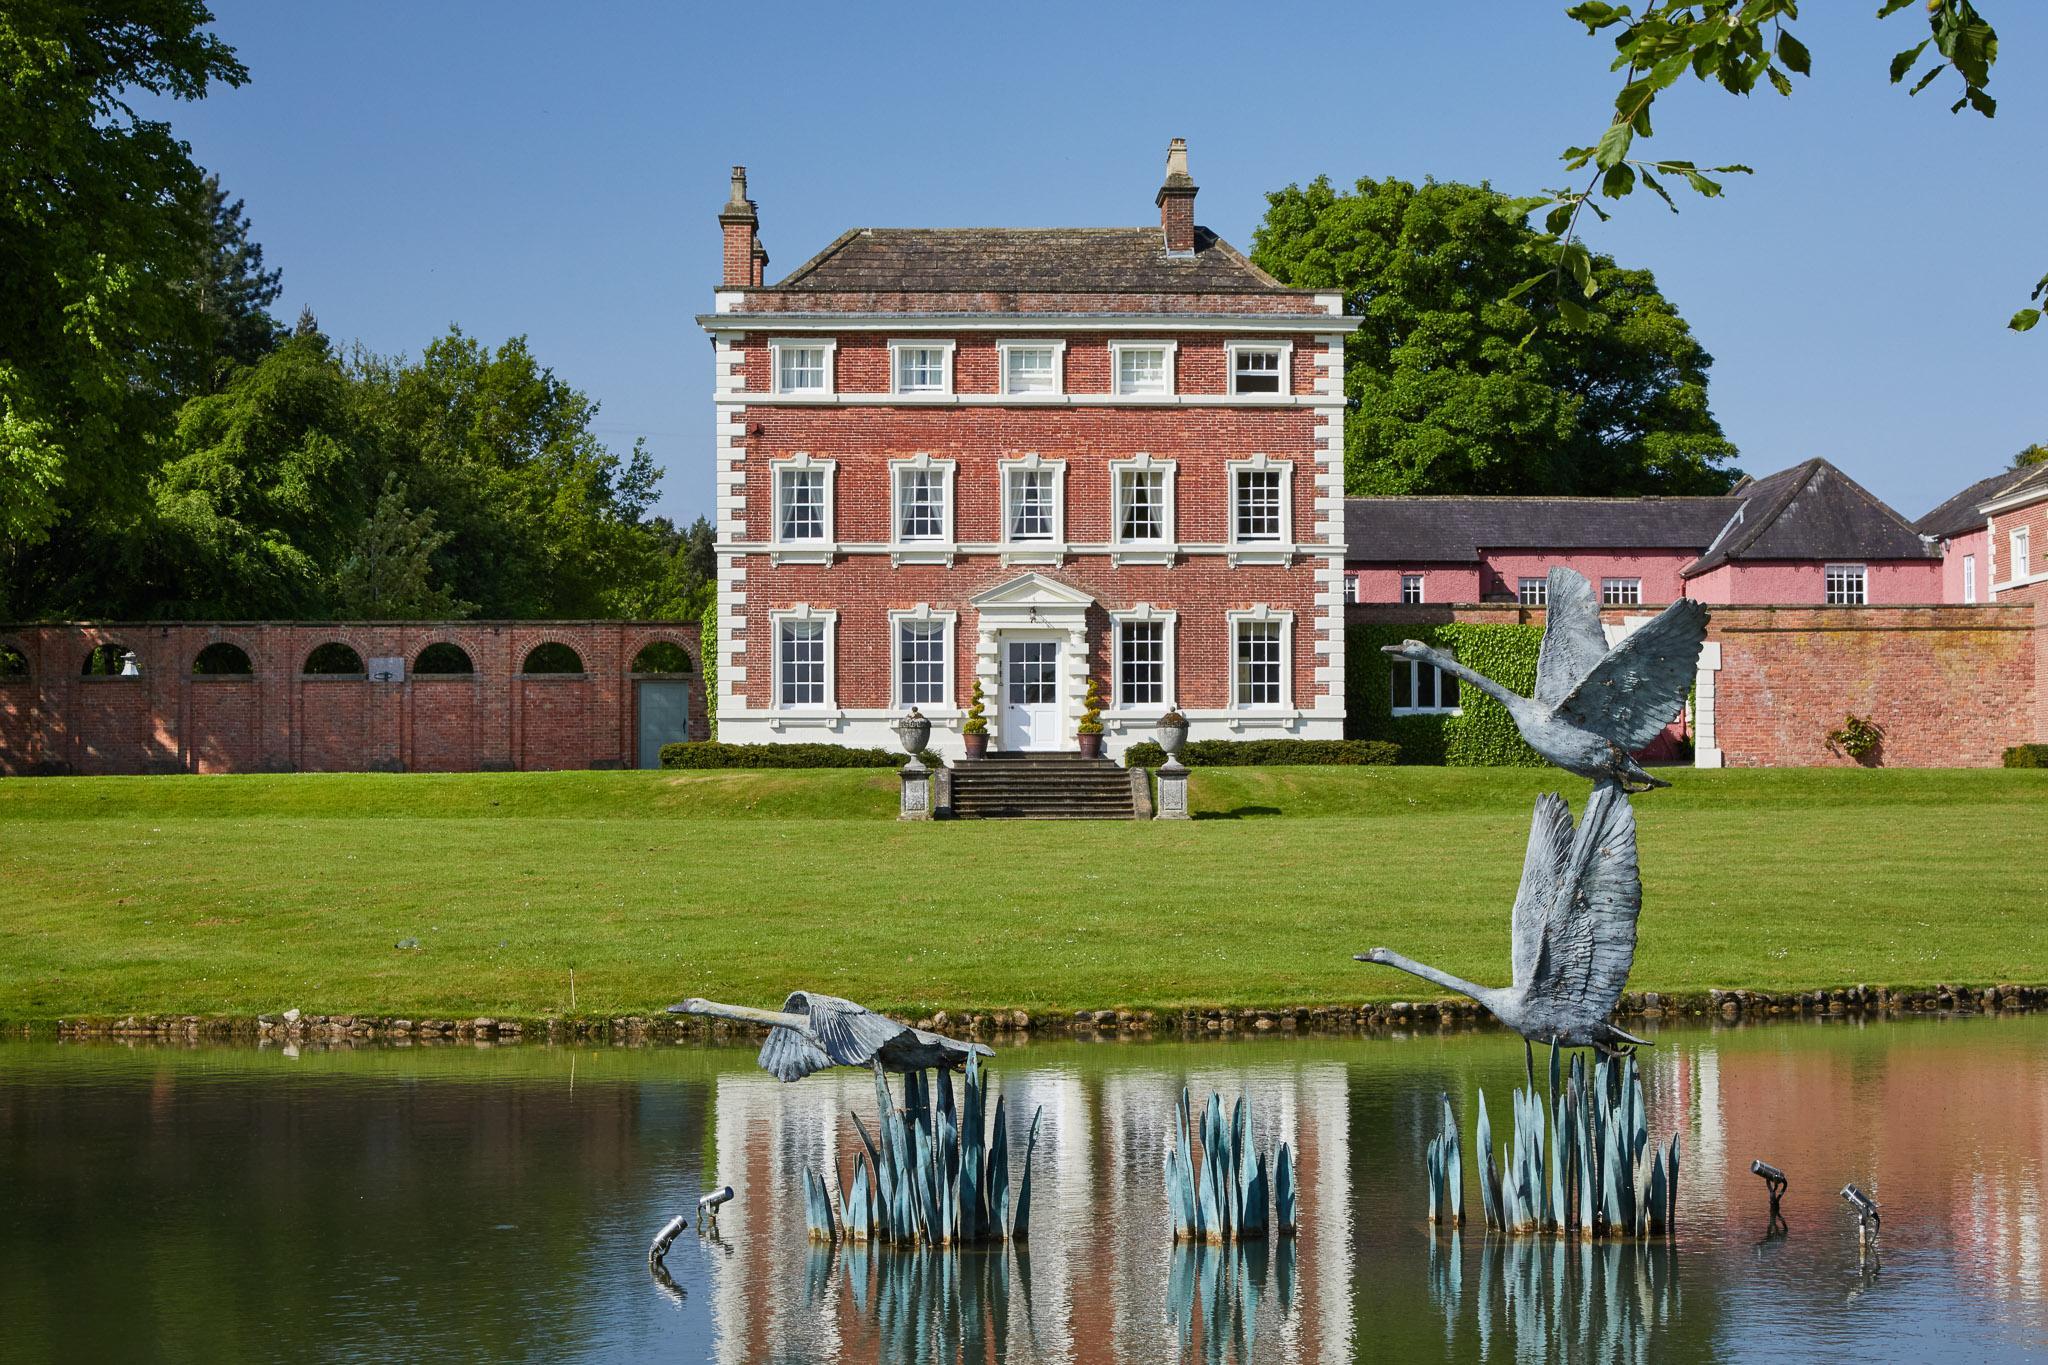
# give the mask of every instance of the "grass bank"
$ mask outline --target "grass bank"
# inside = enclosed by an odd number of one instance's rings
[[[0,780],[0,1019],[19,1022],[138,1013],[250,1014],[273,1011],[530,1017],[645,1013],[690,993],[764,1002],[803,984],[900,1011],[1357,1003],[1427,994],[1421,982],[1350,962],[1350,953],[1383,942],[1476,980],[1500,981],[1507,971],[1506,923],[1534,794],[1559,787],[1578,802],[1585,784],[1541,770],[1205,769],[1193,785],[1199,820],[1186,824],[895,823],[893,773],[837,771]],[[1723,986],[1780,992],[1841,984],[2048,983],[2048,865],[2040,855],[2048,772],[1789,771],[1676,772],[1676,786],[1638,801],[1647,908],[1632,987],[1686,994]]]

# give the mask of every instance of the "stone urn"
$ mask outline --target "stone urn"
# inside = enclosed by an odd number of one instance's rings
[[[1175,710],[1166,713],[1155,724],[1156,739],[1166,757],[1166,766],[1181,767],[1180,755],[1186,743],[1188,732],[1188,722],[1184,715]]]
[[[911,711],[894,725],[894,729],[905,752],[911,756],[908,767],[921,770],[923,766],[917,755],[923,751],[929,743],[932,725],[914,706]]]

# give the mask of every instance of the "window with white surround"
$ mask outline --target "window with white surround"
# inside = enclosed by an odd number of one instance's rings
[[[1405,605],[1415,605],[1424,603],[1424,575],[1419,573],[1403,573],[1401,577],[1401,602]]]
[[[1438,714],[1456,714],[1460,712],[1459,679],[1426,662],[1395,658],[1391,675],[1391,707],[1393,715]]]
[[[1049,466],[1013,466],[1005,468],[1006,538],[1013,542],[1051,542],[1058,538],[1058,470]]]
[[[1110,345],[1116,393],[1120,395],[1171,395],[1174,390],[1173,364],[1175,349],[1174,343],[1112,341]]]
[[[1867,568],[1862,565],[1830,564],[1825,567],[1825,605],[1867,605]]]
[[[1282,615],[1254,613],[1234,614],[1232,620],[1233,676],[1232,695],[1234,707],[1242,709],[1272,709],[1285,707],[1288,692],[1286,672],[1287,621]]]
[[[1229,365],[1230,393],[1243,395],[1260,394],[1280,395],[1288,392],[1291,342],[1229,342],[1226,348]]]
[[[1280,543],[1288,537],[1288,465],[1270,462],[1262,455],[1247,462],[1233,462],[1229,465],[1232,497],[1232,540],[1237,543]]]
[[[1062,371],[1064,343],[1039,341],[1003,341],[998,343],[1002,393],[1013,396],[1054,395],[1063,392]]]
[[[831,694],[830,637],[833,620],[832,613],[815,613],[806,608],[775,615],[776,706],[781,710],[823,709],[829,706]]]
[[[896,619],[896,705],[900,707],[940,707],[947,704],[949,619],[937,617],[918,618],[903,617]]]
[[[1343,595],[1346,602],[1355,603],[1363,601],[1362,592],[1362,579],[1360,574],[1348,571],[1343,574]]]
[[[1167,702],[1167,657],[1170,623],[1165,619],[1144,619],[1126,618],[1115,621],[1116,679],[1114,705],[1119,708],[1164,707]]]
[[[1158,462],[1144,456],[1128,462],[1113,462],[1110,467],[1113,484],[1112,539],[1119,545],[1159,546],[1171,543],[1174,533],[1174,466],[1169,462]]]
[[[952,393],[952,372],[953,342],[899,341],[890,343],[894,391],[901,395],[939,395]]]
[[[1640,578],[1602,578],[1601,583],[1602,604],[1606,606],[1631,606],[1640,605],[1642,601],[1642,584]]]
[[[835,346],[831,342],[811,340],[776,340],[770,342],[773,391],[779,395],[829,394],[833,389],[832,364]]]
[[[833,540],[833,462],[812,460],[808,455],[799,455],[774,463],[773,485],[775,540],[782,545],[824,547]]]
[[[1962,599],[1965,604],[1975,604],[1977,599],[1976,559],[1974,555],[1965,555],[1962,559]]]
[[[1537,577],[1523,576],[1518,579],[1517,588],[1517,601],[1521,606],[1547,607],[1547,598],[1548,582],[1547,577]]]
[[[920,454],[911,459],[891,462],[892,527],[896,546],[920,547],[927,552],[949,554],[953,539],[952,497],[954,462],[932,459],[928,454]]]
[[[2011,560],[2008,581],[2017,583],[2031,576],[2032,572],[2030,546],[2030,527],[2022,526],[2011,531],[2009,537]]]

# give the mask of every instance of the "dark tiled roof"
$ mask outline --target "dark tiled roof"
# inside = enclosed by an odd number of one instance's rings
[[[1206,228],[1196,229],[1196,249],[1192,257],[1168,257],[1159,227],[1134,228],[1072,229],[1001,229],[864,228],[847,232],[772,288],[804,292],[1090,292],[1311,293],[1287,289]]]
[[[1736,502],[1725,497],[1625,498],[1396,496],[1351,498],[1346,501],[1346,536],[1349,560],[1360,562],[1477,562],[1483,549],[1677,549],[1697,553],[1706,546],[1731,516]]]
[[[2040,495],[2048,492],[2048,462],[2034,466],[2019,474],[2010,483],[1998,490],[1997,496],[2001,498],[2019,494]]]
[[[1732,561],[1778,560],[1805,561],[1834,559],[1883,560],[1939,558],[1939,552],[1896,512],[1824,459],[1811,459],[1787,470],[1736,486],[1730,496],[1740,502],[1740,519],[1683,574],[1691,577]]]
[[[1930,511],[1912,524],[1920,534],[1938,537],[1949,537],[1984,527],[1988,518],[1977,509],[1984,503],[2007,487],[2018,483],[2023,476],[2017,471],[2007,469],[1971,484]]]

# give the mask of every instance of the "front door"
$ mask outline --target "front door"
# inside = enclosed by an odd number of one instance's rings
[[[644,680],[637,683],[638,703],[638,767],[651,770],[661,766],[660,752],[662,745],[688,740],[689,706],[689,681]]]
[[[1058,748],[1063,740],[1059,679],[1060,640],[1053,637],[1011,637],[1004,641],[1004,680],[1001,747],[1013,750],[1041,750]]]

